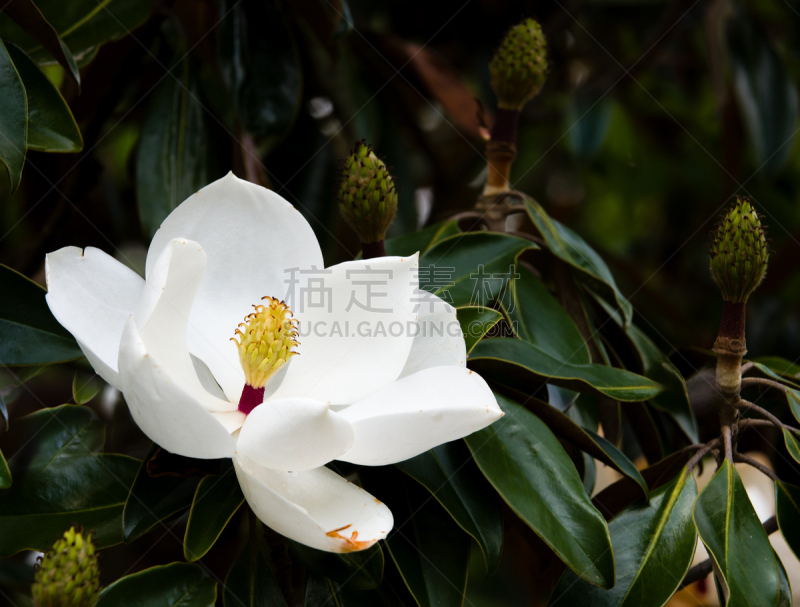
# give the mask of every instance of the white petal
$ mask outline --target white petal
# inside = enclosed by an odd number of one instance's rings
[[[302,471],[319,467],[341,455],[353,445],[354,433],[351,424],[329,408],[328,404],[305,398],[288,398],[265,402],[254,409],[248,416],[240,431],[237,442],[237,454],[243,455],[268,468],[284,471]]]
[[[125,323],[137,304],[145,281],[133,271],[99,249],[87,247],[84,251],[77,247],[65,247],[46,256],[47,302],[56,319],[75,337],[85,355],[96,371],[104,380],[116,388],[120,388],[117,360],[120,341]]]
[[[393,382],[402,370],[412,345],[416,328],[415,294],[418,282],[417,273],[418,255],[404,258],[388,257],[346,262],[327,269],[328,274],[319,274],[324,289],[331,289],[315,298],[312,293],[297,290],[292,296],[294,314],[298,321],[299,355],[289,361],[284,381],[270,399],[302,396],[340,405],[355,402]]]
[[[248,503],[258,517],[267,525],[284,536],[311,547],[330,552],[343,553],[366,549],[387,535],[393,525],[393,516],[386,506],[368,493],[327,468],[322,467],[302,472],[281,472],[262,467],[251,460],[237,457],[233,460],[238,479]]]
[[[265,295],[284,299],[290,274],[285,271],[295,267],[324,267],[319,245],[309,224],[299,211],[274,192],[237,178],[230,172],[226,177],[214,182],[187,199],[167,217],[153,239],[148,252],[146,270],[149,279],[158,258],[174,238],[193,239],[206,251],[208,258],[204,280],[198,292],[190,317],[189,350],[206,363],[229,399],[238,401],[244,382],[236,347],[229,340],[240,322]]]
[[[426,369],[402,379],[366,399],[343,410],[340,415],[352,423],[356,436],[354,446],[338,459],[364,465],[385,465],[405,460],[439,445],[468,435],[489,425],[503,415],[488,385],[477,373],[455,366],[445,366]]]
[[[150,439],[171,452],[191,457],[204,458],[231,457],[235,449],[235,442],[230,433],[237,429],[244,420],[236,405],[213,396],[203,388],[195,371],[187,346],[187,321],[198,286],[202,280],[206,257],[202,248],[194,241],[175,239],[165,251],[154,266],[134,315],[128,320],[122,339],[119,364],[123,392],[135,421]]]
[[[451,365],[465,367],[467,356],[465,340],[454,307],[435,295],[419,289],[417,291],[419,306],[418,317],[419,333],[415,338],[407,360],[399,378],[403,378],[426,368]]]

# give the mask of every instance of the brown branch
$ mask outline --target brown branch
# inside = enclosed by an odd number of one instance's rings
[[[689,569],[689,570],[678,588],[680,590],[699,580],[704,579],[712,572],[713,568],[711,559],[707,559]],[[778,528],[776,516],[772,516],[762,524],[768,536],[777,531]]]
[[[740,399],[735,406],[739,409],[748,409],[757,413],[769,420],[774,425],[782,429],[786,426],[775,416],[764,409],[744,399]]]
[[[730,424],[722,427],[722,432],[724,443],[725,459],[733,461],[732,438],[732,433]]]
[[[755,468],[776,482],[780,480],[774,472],[753,458],[743,454],[737,453],[734,456],[734,461],[745,463]]]
[[[774,388],[786,393],[788,389],[786,386],[776,381],[763,378],[751,377],[747,378],[742,378],[741,385],[742,389],[752,386],[759,385]]]
[[[716,438],[703,446],[687,463],[686,469],[687,469],[686,474],[690,474],[693,469],[700,461],[706,455],[713,449],[717,448],[720,442],[720,438]]]

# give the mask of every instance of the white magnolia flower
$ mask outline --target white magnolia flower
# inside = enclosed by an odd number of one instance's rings
[[[452,329],[456,312],[436,297],[433,311],[426,300],[420,307],[417,277],[418,255],[346,262],[325,270],[319,244],[305,218],[278,194],[228,175],[189,198],[168,216],[151,242],[146,261],[146,280],[98,249],[67,247],[46,256],[47,302],[56,318],[73,335],[98,374],[123,393],[136,423],[152,440],[170,452],[197,458],[231,457],[246,499],[258,517],[277,532],[315,548],[339,553],[367,548],[390,532],[393,517],[386,506],[324,465],[333,459],[373,466],[401,461],[487,426],[503,414],[485,381],[467,369],[464,338]],[[433,330],[413,335],[423,323]],[[373,300],[364,304],[368,289]]]

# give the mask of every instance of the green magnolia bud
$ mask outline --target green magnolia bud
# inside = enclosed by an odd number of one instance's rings
[[[392,177],[384,164],[374,153],[371,147],[364,141],[356,143],[354,150],[341,167],[339,185],[337,196],[340,209],[345,220],[357,233],[362,243],[370,243],[382,241],[395,216],[397,208],[397,195]]]
[[[540,25],[534,19],[528,19],[515,26],[507,33],[489,64],[492,87],[498,99],[499,108],[519,110],[534,96],[539,92],[546,79],[548,67],[546,41]]]
[[[749,296],[759,285],[766,271],[769,256],[768,243],[758,215],[748,200],[737,197],[734,203],[713,232],[710,250],[711,261],[710,266],[712,277],[720,288],[725,301],[733,303],[745,303]]]
[[[98,562],[94,546],[91,540],[91,535],[85,537],[72,526],[53,546],[45,555],[36,572],[32,592],[35,607],[90,607],[96,603],[100,591]]]

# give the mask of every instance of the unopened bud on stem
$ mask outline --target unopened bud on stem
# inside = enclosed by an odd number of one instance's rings
[[[520,110],[534,96],[539,92],[546,79],[548,67],[546,41],[540,25],[534,19],[527,19],[513,27],[505,36],[490,63],[491,84],[498,100],[498,106],[503,109]]]
[[[724,301],[732,303],[745,303],[750,295],[759,285],[765,274],[769,256],[768,243],[758,215],[748,200],[737,198],[734,203],[720,222],[713,234],[710,252],[711,262],[710,266],[712,277],[719,287]]]
[[[372,149],[364,140],[356,143],[354,150],[341,167],[339,185],[337,196],[340,209],[345,220],[356,232],[363,245],[382,243],[389,227],[394,219],[397,209],[397,194],[393,179],[385,165],[375,154]]]
[[[100,590],[98,562],[91,536],[84,536],[72,526],[53,546],[44,556],[36,572],[32,592],[35,607],[91,607],[96,603]]]

